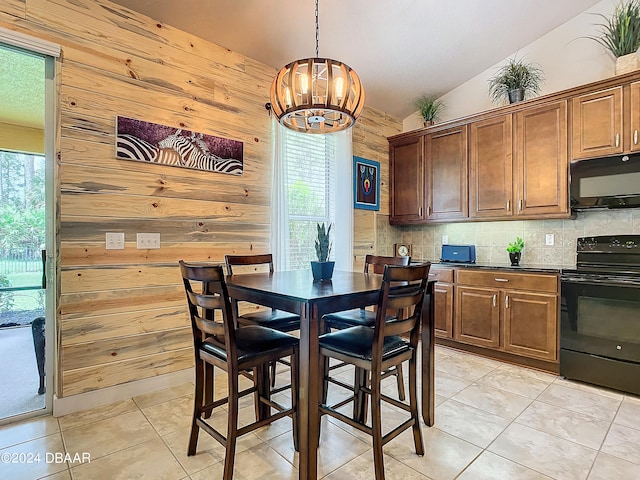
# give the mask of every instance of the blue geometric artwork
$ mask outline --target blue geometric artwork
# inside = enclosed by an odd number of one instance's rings
[[[378,162],[354,156],[354,208],[359,209],[376,210],[380,210],[380,163]]]

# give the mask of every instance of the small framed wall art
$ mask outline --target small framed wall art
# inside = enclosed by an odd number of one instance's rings
[[[354,156],[354,208],[359,209],[374,210],[378,211],[380,208],[380,163],[378,162]]]

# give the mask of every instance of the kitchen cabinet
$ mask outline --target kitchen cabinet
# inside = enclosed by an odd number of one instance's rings
[[[435,298],[435,334],[437,337],[453,339],[453,317],[454,289],[453,284],[454,270],[450,268],[443,268],[432,265],[431,273],[435,276],[437,281],[434,288]]]
[[[471,123],[470,128],[470,216],[475,218],[512,216],[513,171],[512,152],[512,115],[509,114]]]
[[[391,193],[390,223],[397,224],[423,223],[429,221],[455,220],[468,217],[468,187],[467,126],[462,126],[432,133],[403,136],[390,140],[390,171]]]
[[[558,321],[558,275],[504,272],[497,270],[458,269],[456,273],[455,284],[454,327],[454,341],[541,360],[550,361],[557,361]]]
[[[468,182],[467,125],[427,134],[425,140],[426,194],[427,220],[454,220],[468,217]]]
[[[572,99],[573,123],[572,158],[577,159],[619,154],[623,153],[624,132],[623,127],[623,86],[618,86],[577,96]]]
[[[531,217],[569,216],[568,185],[568,148],[567,101],[563,100],[523,110],[515,113],[514,183],[514,214],[520,217],[524,216]]]
[[[513,217],[535,218],[541,216],[548,218],[552,216],[569,216],[568,185],[567,101],[560,101],[525,109],[517,112],[472,123],[470,137],[471,164],[470,172],[470,216],[474,218],[490,219],[503,219]]]
[[[424,161],[424,135],[411,135],[401,137],[395,140],[390,140],[390,182],[391,186],[390,197],[390,224],[415,223],[425,220],[424,204],[425,200],[424,184],[425,180]]]
[[[630,130],[631,134],[630,143],[630,151],[635,152],[640,151],[640,82],[634,82],[630,84]]]

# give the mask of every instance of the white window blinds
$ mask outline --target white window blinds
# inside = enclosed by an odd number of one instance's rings
[[[335,224],[336,156],[336,137],[332,135],[317,135],[305,134],[283,129],[282,147],[286,164],[286,183],[288,194],[289,242],[288,252],[290,269],[308,269],[310,260],[316,260],[315,249],[316,223]],[[335,239],[335,225],[332,229],[332,240]],[[335,258],[332,251],[331,259]]]

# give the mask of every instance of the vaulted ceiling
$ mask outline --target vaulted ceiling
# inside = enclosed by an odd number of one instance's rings
[[[404,119],[415,110],[414,100],[422,94],[444,94],[514,53],[521,48],[596,4],[598,0],[356,0],[319,0],[319,56],[340,60],[356,70],[364,85],[367,97],[366,104]],[[312,0],[113,0],[119,4],[279,69],[290,61],[315,56],[315,6]]]

